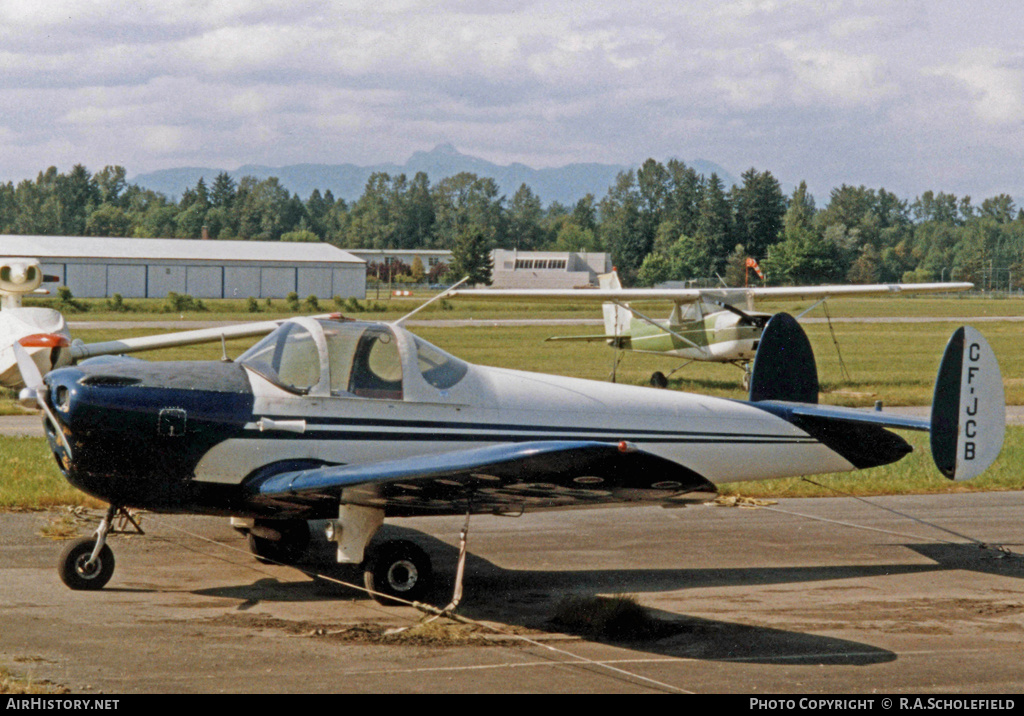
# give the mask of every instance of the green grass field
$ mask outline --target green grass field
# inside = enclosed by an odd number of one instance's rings
[[[827,314],[833,317],[1024,316],[1024,297],[1008,297],[1004,294],[971,294],[951,294],[947,297],[921,296],[834,298],[827,303]],[[259,312],[249,312],[247,300],[233,299],[203,299],[207,311],[184,313],[170,310],[167,299],[124,299],[129,311],[111,311],[107,299],[75,299],[88,310],[74,313],[65,311],[68,321],[113,321],[166,320],[183,317],[192,320],[228,320],[233,321],[262,320],[287,317],[294,314],[283,299],[257,301]],[[600,317],[600,306],[592,301],[564,301],[556,304],[548,300],[518,299],[511,308],[507,301],[460,299],[450,299],[425,309],[417,318],[573,318]],[[331,298],[319,297],[316,311],[305,304],[305,297],[300,297],[300,313],[341,311],[354,316],[362,315],[390,320],[411,311],[435,295],[437,291],[416,291],[412,297],[391,298],[383,290],[378,298],[372,289],[368,289],[366,300],[356,301],[357,311],[347,301],[337,305]],[[812,306],[814,301],[759,302],[755,310],[767,312],[784,310],[795,315]],[[26,305],[57,307],[56,299],[27,299]],[[660,316],[668,313],[663,304],[647,302],[651,315]],[[817,306],[808,317],[826,317],[826,308]]]
[[[913,323],[834,323],[805,325],[816,354],[824,403],[866,407],[881,399],[886,406],[930,405],[935,374],[946,340],[958,324],[953,322]],[[470,362],[600,380],[610,378],[614,352],[601,343],[556,343],[543,340],[554,334],[587,334],[601,332],[598,326],[508,326],[481,325],[469,327],[416,326],[415,333]],[[932,466],[924,436],[912,433],[908,438],[920,448],[898,464],[850,475],[824,478],[818,482],[863,494],[1024,488],[1020,462],[1024,459],[1024,428],[1010,427],[1001,458],[987,474],[967,484],[949,483]],[[7,469],[0,479],[0,508],[42,508],[63,504],[81,504],[88,499],[63,482],[42,439],[0,437],[0,454]],[[1024,299],[954,298],[843,299],[830,303],[831,316],[1024,316]],[[449,310],[436,305],[417,315],[417,319],[479,318],[484,319],[537,318],[598,318],[599,308],[585,302],[557,308],[538,302],[511,307],[490,302],[452,303]],[[1018,348],[1024,325],[1009,320],[977,323],[1000,359],[1008,405],[1024,404],[1024,355]],[[740,369],[730,365],[694,363],[674,375],[668,388],[743,400]],[[140,320],[179,320],[183,331],[195,320],[252,320],[289,315],[285,313],[245,313],[239,301],[207,302],[211,310],[182,317],[155,312],[120,314],[95,311],[68,316],[73,321]],[[618,382],[646,386],[652,371],[670,372],[680,361],[642,354],[625,354],[617,370]],[[836,494],[800,479],[753,484],[735,483],[727,487],[729,493],[756,496],[814,495]],[[172,360],[219,359],[220,343],[151,352],[149,359]],[[421,298],[378,302],[387,310],[352,313],[353,317],[392,320],[419,305]],[[75,337],[91,342],[158,332],[154,329],[74,330]],[[23,413],[10,391],[0,397],[0,413]],[[228,354],[237,357],[253,340],[229,341]],[[785,309],[795,315],[808,304],[758,308],[763,310]],[[811,315],[822,316],[820,307]]]

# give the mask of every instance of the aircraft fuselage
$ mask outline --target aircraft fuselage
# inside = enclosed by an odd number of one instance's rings
[[[636,317],[630,318],[629,349],[638,352],[678,357],[684,359],[723,362],[744,362],[753,360],[763,328],[743,321],[738,316],[724,311],[712,314],[696,320],[679,322],[665,321],[656,325]]]

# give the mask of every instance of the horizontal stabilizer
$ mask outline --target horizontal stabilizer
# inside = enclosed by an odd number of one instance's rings
[[[843,456],[858,468],[887,464],[898,459],[910,449],[880,430],[888,429],[929,431],[932,457],[942,474],[953,480],[968,480],[984,472],[996,459],[1001,451],[1005,430],[1005,406],[1001,373],[992,349],[979,332],[968,325],[955,331],[946,347],[936,381],[930,419],[885,412],[817,404],[817,379],[809,344],[793,318],[780,314],[773,317],[766,328],[757,355],[751,382],[751,401],[803,429]]]
[[[932,409],[930,442],[933,457],[938,468],[947,477],[954,480],[965,480],[975,477],[992,464],[1001,451],[1005,430],[1005,405],[1001,373],[992,349],[979,332],[969,325],[958,329],[950,339],[945,350],[936,383]]]
[[[599,342],[619,340],[623,336],[609,335],[601,334],[603,335],[578,335],[556,336],[548,337],[545,341],[585,342]]]

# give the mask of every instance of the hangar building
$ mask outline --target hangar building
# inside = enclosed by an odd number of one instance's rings
[[[283,298],[293,291],[301,297],[366,297],[365,261],[327,243],[115,238],[2,235],[0,239],[0,256],[37,258],[46,274],[58,277],[59,281],[43,285],[52,292],[60,285],[67,286],[76,298],[111,297],[117,293],[126,298],[164,298],[171,292],[202,298]]]

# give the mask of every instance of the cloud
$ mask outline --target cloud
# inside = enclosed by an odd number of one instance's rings
[[[961,54],[955,64],[935,68],[931,73],[956,79],[969,93],[975,115],[984,122],[995,125],[1016,124],[1024,121],[1024,68],[1022,62],[1024,55],[1018,53],[1007,53],[994,48],[978,48]]]
[[[909,191],[934,176],[966,176],[971,157],[951,144],[972,145],[985,152],[970,175],[992,177],[992,153],[1005,155],[1007,177],[1024,155],[1010,140],[1024,113],[1020,30],[1002,2],[978,0],[968,6],[949,0],[691,0],[685,3],[650,0],[593,0],[569,4],[483,0],[300,0],[283,5],[246,0],[206,3],[195,0],[58,0],[43,4],[6,0],[0,4],[0,63],[6,79],[0,89],[0,146],[9,180],[31,175],[48,165],[125,163],[131,174],[179,164],[218,165],[403,161],[414,151],[445,141],[494,161],[549,166],[576,161],[638,163],[649,157],[707,157],[737,171],[754,166],[820,184],[880,182]],[[942,175],[943,159],[956,153],[957,167]]]

